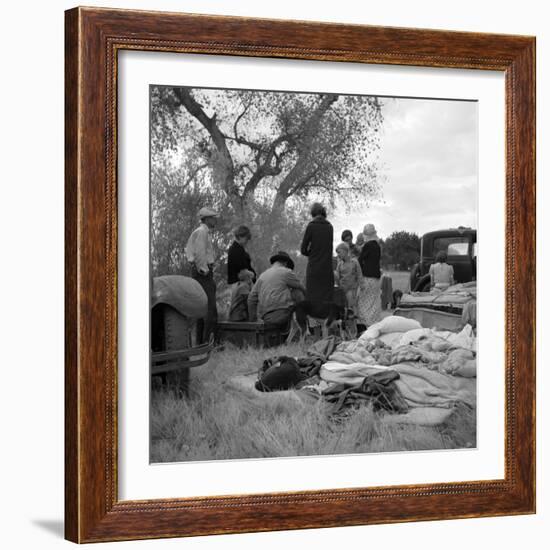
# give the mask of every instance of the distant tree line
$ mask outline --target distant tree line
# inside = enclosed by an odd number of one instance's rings
[[[417,234],[405,231],[395,231],[387,238],[381,242],[382,250],[381,263],[383,268],[403,271],[410,270],[413,265],[419,261],[420,255],[420,239]]]

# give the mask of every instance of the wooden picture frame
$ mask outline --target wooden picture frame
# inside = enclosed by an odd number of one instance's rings
[[[66,307],[65,398],[66,478],[65,511],[66,538],[74,543],[291,529],[535,513],[535,37],[304,22],[86,8],[76,8],[66,12],[65,184],[66,188]],[[117,53],[124,49],[187,53],[235,55],[500,71],[505,74],[506,102],[506,225],[505,478],[467,482],[264,494],[135,501],[119,501],[117,487],[117,167]]]

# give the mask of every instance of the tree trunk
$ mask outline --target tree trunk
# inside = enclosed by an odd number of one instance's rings
[[[221,188],[226,194],[231,205],[235,212],[236,216],[242,217],[243,209],[241,197],[234,180],[234,164],[224,136],[217,124],[216,115],[209,118],[200,105],[193,97],[188,88],[174,88],[174,95],[190,114],[199,121],[209,134],[216,148],[218,154],[214,171],[214,177],[219,179],[219,184]]]
[[[286,204],[287,197],[282,194],[277,193],[275,198],[270,217],[270,223],[278,226],[284,216],[284,212]]]

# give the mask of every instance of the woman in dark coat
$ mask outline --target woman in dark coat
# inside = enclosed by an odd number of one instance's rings
[[[251,264],[251,259],[246,247],[251,238],[251,231],[247,226],[241,225],[234,230],[234,235],[235,239],[228,251],[228,263],[227,265],[228,283],[231,287],[231,300],[229,314],[229,321],[248,321],[248,314],[247,299],[253,283],[256,279],[256,274]]]
[[[251,234],[250,230],[247,226],[241,225],[234,230],[234,235],[235,239],[228,251],[228,261],[227,268],[228,278],[227,280],[229,285],[239,282],[239,273],[244,270],[252,271],[253,275],[253,282],[256,277],[256,273],[251,265],[251,259],[246,247],[251,238]]]
[[[318,303],[332,301],[334,285],[333,258],[333,228],[331,224],[326,218],[326,209],[320,203],[314,203],[311,208],[312,219],[306,228],[301,247],[301,254],[308,257],[306,276],[306,300]]]

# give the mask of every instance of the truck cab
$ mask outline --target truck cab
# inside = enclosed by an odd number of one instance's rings
[[[410,291],[425,292],[430,290],[430,283],[429,268],[435,261],[435,257],[439,251],[444,251],[447,255],[447,263],[453,266],[456,284],[476,280],[477,256],[477,231],[471,228],[459,226],[461,227],[429,232],[423,235],[421,239],[420,260],[411,270],[410,281]]]

